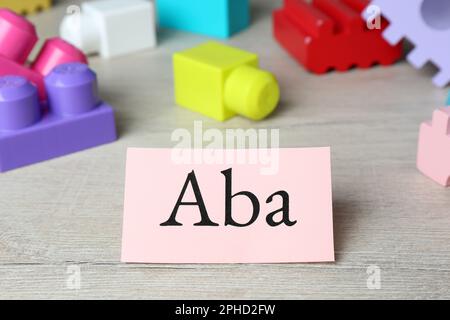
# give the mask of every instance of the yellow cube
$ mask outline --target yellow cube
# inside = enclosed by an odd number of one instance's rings
[[[208,42],[199,46],[183,51],[174,54],[173,61],[174,66],[175,94],[176,103],[181,106],[200,113],[220,121],[224,121],[237,114],[242,115],[254,120],[263,119],[275,109],[278,103],[280,94],[277,82],[273,75],[258,68],[258,55],[215,42]]]
[[[49,8],[51,6],[52,0],[0,0],[0,7],[8,8],[20,14],[25,14],[33,13],[45,9]]]

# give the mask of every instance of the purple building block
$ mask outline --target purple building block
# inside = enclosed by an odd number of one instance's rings
[[[370,0],[370,6],[362,13],[365,19],[370,20],[374,18],[379,14],[383,16],[390,22],[390,26],[383,33],[384,38],[392,45],[398,44],[403,38],[407,38],[416,47],[408,54],[407,59],[412,65],[418,69],[423,67],[427,62],[431,62],[437,66],[440,71],[434,76],[433,81],[436,86],[444,87],[450,83],[450,0]]]
[[[59,65],[44,79],[48,96],[47,106],[40,106],[37,88],[23,77],[15,76],[8,76],[0,77],[0,172],[6,171],[111,142],[116,140],[116,133],[113,108],[99,100],[98,95],[96,75],[86,65],[77,63]]]

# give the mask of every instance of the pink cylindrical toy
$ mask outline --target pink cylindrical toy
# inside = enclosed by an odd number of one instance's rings
[[[0,9],[0,55],[5,57],[22,65],[27,59],[38,39],[34,25],[21,16],[7,9]]]
[[[74,62],[78,62],[88,64],[86,56],[78,49],[64,40],[60,38],[53,38],[46,41],[39,54],[32,66],[32,69],[37,72],[44,76],[48,75],[55,67],[61,64],[69,63]]]

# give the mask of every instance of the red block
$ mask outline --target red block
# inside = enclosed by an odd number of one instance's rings
[[[387,26],[387,22],[382,20],[381,29],[369,29],[361,16],[362,11],[368,6],[370,0],[313,0],[311,4],[301,0],[284,0],[284,7],[274,12],[274,36],[291,55],[309,71],[319,74],[335,69],[339,71],[345,71],[353,67],[368,68],[376,64],[387,65],[393,64],[402,57],[402,44],[393,47],[383,39],[382,32]]]

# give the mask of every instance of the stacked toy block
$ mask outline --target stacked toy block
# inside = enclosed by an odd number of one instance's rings
[[[432,121],[426,122],[421,125],[419,141],[417,165],[420,171],[441,185],[448,187],[450,186],[450,107],[448,107],[439,109],[434,112]]]
[[[127,54],[142,50],[151,48],[156,46],[156,33],[155,10],[153,2],[146,0],[101,0],[86,2],[82,4],[80,13],[65,16],[60,27],[60,36],[87,54],[100,54],[101,57],[110,58]]]
[[[19,14],[23,14],[24,15],[36,12],[49,8],[52,4],[52,0],[0,0],[0,7],[8,8],[14,11]]]
[[[391,46],[381,35],[387,25],[387,21],[382,21],[382,28],[370,30],[365,21],[361,18],[361,14],[369,2],[365,0],[314,0],[310,3],[303,0],[284,0],[284,7],[274,12],[274,35],[281,45],[300,63],[309,71],[319,74],[335,69],[339,71],[345,71],[353,67],[368,68],[376,64],[391,65],[402,57],[402,45]]]
[[[96,76],[85,63],[86,59],[82,53],[61,39],[55,38],[47,41],[31,67],[26,64],[27,57],[37,41],[37,36],[34,26],[22,17],[8,10],[2,9],[0,13],[0,172],[6,171],[110,142],[116,139],[114,116],[112,108],[99,100]]]
[[[6,76],[0,77],[0,172],[6,171],[107,143],[116,140],[114,113],[112,108],[99,100],[96,76],[85,64],[72,63],[57,66],[45,79],[45,84],[48,96],[48,103],[44,104],[40,103],[37,89],[26,78],[19,76]]]
[[[227,38],[236,33],[248,27],[250,23],[250,9],[249,0],[193,0],[189,1],[171,0],[156,0],[158,15],[158,20],[161,27],[176,29],[189,32],[197,33],[220,38]]]
[[[26,78],[37,86],[41,100],[45,100],[46,96],[43,78],[56,66],[61,63],[76,62],[87,63],[87,59],[83,53],[68,43],[59,38],[48,39],[43,46],[39,54],[35,60],[31,65],[27,65],[27,58],[37,42],[38,38],[34,25],[21,16],[7,9],[0,9],[0,76],[5,75],[19,75]]]
[[[215,42],[207,42],[199,46],[176,53],[173,57],[176,100],[177,104],[190,110],[198,112],[219,121],[224,121],[238,114],[253,120],[260,120],[266,117],[275,110],[280,98],[280,90],[276,79],[272,74],[258,68],[259,62],[257,55],[249,52]]]

